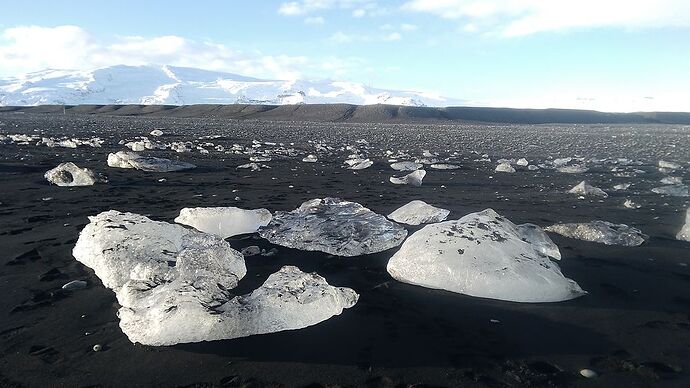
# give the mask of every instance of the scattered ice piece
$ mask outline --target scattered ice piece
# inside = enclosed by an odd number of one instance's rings
[[[80,168],[72,162],[61,163],[61,164],[45,173],[44,176],[49,182],[59,186],[91,186],[97,182],[106,181],[105,178],[97,176],[94,172],[89,169],[84,168]]]
[[[249,162],[270,162],[272,159],[270,157],[262,156],[250,156],[249,160],[251,161]]]
[[[249,246],[242,249],[241,252],[244,257],[256,256],[257,255],[261,254],[261,249],[257,246],[252,245],[254,246]]]
[[[663,161],[665,160],[661,160],[658,162],[658,166],[661,168],[667,169],[674,170],[680,169],[682,167],[678,164],[673,162]]]
[[[103,350],[103,346],[99,344],[95,344],[92,348],[93,351],[95,352],[99,352]]]
[[[516,171],[509,163],[505,162],[503,162],[496,166],[495,170],[493,171],[497,172],[501,172],[512,173],[516,172]]]
[[[529,171],[532,171],[539,170],[539,167],[536,165],[529,165],[527,166]]]
[[[586,167],[587,166],[576,164],[560,167],[557,168],[558,171],[564,173],[569,173],[574,174],[587,172],[590,169]]]
[[[303,162],[313,163],[318,161],[318,158],[314,155],[310,154],[308,155],[302,159],[302,163]]]
[[[368,168],[372,166],[374,162],[369,159],[348,159],[343,163],[347,164],[349,169],[354,170],[360,170]]]
[[[422,186],[422,181],[426,174],[426,170],[416,170],[402,177],[390,177],[389,179],[391,183],[401,185],[408,184],[414,186]]]
[[[580,369],[580,374],[584,377],[590,379],[598,377],[598,374],[594,371],[590,369],[582,369],[581,371]]]
[[[667,185],[671,185],[682,184],[682,178],[673,176],[669,176],[662,178],[660,181],[660,183]]]
[[[132,168],[144,171],[155,172],[168,172],[184,170],[195,168],[196,166],[190,163],[175,161],[168,159],[141,155],[133,152],[123,151],[109,154],[107,160],[108,166],[118,168],[132,169]]]
[[[529,163],[526,158],[521,158],[515,163],[519,166],[528,166],[529,164]]]
[[[624,224],[615,224],[604,221],[597,220],[586,223],[569,223],[557,224],[546,227],[544,230],[556,233],[566,237],[570,238],[599,243],[607,245],[634,246],[639,246],[646,240],[647,236],[637,229]]]
[[[453,170],[458,169],[461,167],[460,166],[453,164],[442,163],[438,163],[436,164],[432,164],[431,163],[430,168],[440,170]]]
[[[448,210],[439,208],[428,204],[420,200],[414,200],[397,209],[388,215],[388,218],[399,223],[402,223],[410,225],[419,225],[425,223],[432,223],[444,221],[451,212]]]
[[[272,243],[287,247],[310,251],[320,251],[339,256],[356,256],[379,252],[398,246],[406,238],[407,232],[403,227],[388,220],[383,216],[376,213],[357,203],[334,198],[325,198],[306,201],[298,208],[290,212],[276,212],[268,226],[260,229],[258,234]]]
[[[133,151],[143,151],[146,149],[145,144],[143,141],[139,141],[135,142],[129,142],[124,145],[129,148]]]
[[[677,233],[676,238],[679,240],[686,241],[690,242],[690,208],[688,208],[686,212],[686,218],[685,223],[679,232]]]
[[[150,132],[150,135],[155,137],[159,137],[163,135],[163,131],[156,129],[155,129]]]
[[[629,183],[624,183],[622,184],[618,184],[613,186],[613,189],[617,191],[621,191],[626,190],[632,185]]]
[[[624,207],[631,209],[638,209],[642,207],[641,205],[635,202],[630,199],[626,199],[623,204]]]
[[[681,197],[685,197],[690,196],[689,190],[687,185],[680,184],[676,185],[670,185],[653,188],[651,191],[658,194],[663,194],[673,196]]]
[[[268,224],[272,217],[270,212],[266,209],[261,209],[247,210],[235,207],[198,207],[196,208],[183,208],[174,220],[177,223],[190,226],[202,232],[214,234],[224,239],[232,236],[249,233],[255,233],[259,228]]]
[[[61,287],[63,290],[70,291],[80,290],[86,288],[87,286],[87,282],[82,280],[74,280],[65,284]]]
[[[603,198],[609,197],[607,193],[601,189],[590,185],[584,181],[582,181],[567,192],[574,194],[585,196],[590,196],[605,197]]]
[[[530,241],[531,236],[525,236],[523,232],[532,228],[520,228],[491,209],[479,212],[469,214],[459,219],[428,225],[411,235],[389,261],[386,269],[395,279],[407,283],[480,297],[520,302],[553,302],[571,299],[586,294],[576,282],[563,276],[557,264],[542,252],[558,248],[546,237],[548,247],[541,247],[537,241]]]
[[[419,169],[423,167],[423,165],[422,164],[410,161],[403,161],[401,162],[397,162],[390,165],[391,168],[397,171],[414,171]]]

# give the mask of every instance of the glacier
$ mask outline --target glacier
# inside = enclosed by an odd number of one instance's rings
[[[230,73],[164,65],[127,66],[116,65],[85,70],[65,70],[49,69],[0,79],[0,106],[17,106],[55,104],[59,105],[100,104],[186,105],[193,104],[262,104],[273,105],[296,104],[343,103],[360,105],[381,104],[416,106],[438,106],[463,105],[462,101],[449,99],[430,93],[372,88],[359,83],[333,80],[278,80],[254,78]]]

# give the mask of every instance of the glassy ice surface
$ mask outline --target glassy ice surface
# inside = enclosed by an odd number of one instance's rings
[[[315,199],[304,202],[300,207],[290,212],[276,212],[268,225],[259,231],[260,235],[272,243],[286,247],[309,251],[320,251],[339,256],[357,256],[384,251],[400,245],[407,235],[407,231],[401,226],[357,203],[329,197],[322,199]]]
[[[51,183],[60,186],[90,186],[100,181],[106,180],[87,168],[79,168],[75,163],[69,162],[60,164],[56,167],[46,172],[43,176]]]
[[[247,273],[243,256],[221,238],[173,224],[151,220],[144,216],[111,210],[90,218],[90,223],[82,230],[73,252],[74,258],[93,269],[105,286],[114,290],[121,308],[118,313],[122,330],[131,341],[149,345],[170,345],[178,343],[228,339],[283,330],[296,329],[315,324],[341,312],[343,308],[351,307],[357,300],[357,294],[350,289],[332,287],[318,274],[305,274],[295,267],[284,267],[269,277],[263,285],[248,295],[236,296],[230,292]]]
[[[490,209],[469,214],[457,220],[431,224],[412,234],[390,260],[387,266],[388,271],[396,280],[429,288],[443,289],[472,296],[520,302],[553,302],[571,299],[586,294],[576,282],[563,276],[557,264],[544,253],[558,251],[557,247],[548,237],[535,232],[534,227],[519,227]]]
[[[658,187],[653,188],[651,191],[658,194],[681,197],[685,197],[690,196],[690,194],[688,186],[683,184],[673,184],[675,185],[670,185]]]
[[[134,152],[124,151],[120,151],[115,153],[110,153],[107,158],[108,166],[117,168],[132,169],[130,168],[152,172],[168,172],[185,170],[195,168],[196,166],[190,163],[149,156],[144,156]]]
[[[446,219],[451,212],[449,210],[443,209],[430,205],[423,201],[419,200],[414,200],[397,209],[388,215],[388,218],[396,222],[411,225],[419,225],[425,223],[431,223],[440,222]]]
[[[545,231],[556,233],[566,237],[609,245],[632,246],[637,246],[642,244],[646,240],[647,236],[637,229],[624,224],[615,224],[604,221],[597,220],[586,223],[569,223],[557,224],[544,228]]]
[[[266,209],[259,209],[247,210],[235,207],[199,207],[195,208],[183,208],[178,216],[174,221],[180,224],[191,226],[200,231],[217,235],[222,238],[226,238],[241,234],[256,232],[259,228],[268,224],[272,217],[270,212]]]

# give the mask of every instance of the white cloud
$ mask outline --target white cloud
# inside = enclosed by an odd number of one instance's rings
[[[200,42],[173,35],[154,37],[128,36],[112,38],[109,42],[103,42],[77,26],[40,27],[36,26],[20,26],[6,29],[0,33],[0,75],[13,75],[50,68],[65,69],[82,69],[123,64],[130,65],[163,64],[229,72],[264,78],[283,79],[292,79],[300,77],[332,76],[323,65],[324,61],[331,63],[337,62],[335,58],[321,59],[307,58],[303,56],[269,55],[259,52],[245,52],[232,49],[225,45],[212,42]],[[340,73],[348,68],[349,59],[339,59],[342,63]]]
[[[384,40],[389,41],[396,41],[401,39],[402,37],[402,35],[400,33],[396,32],[392,32],[384,37]]]
[[[352,14],[355,17],[361,17],[367,15],[377,15],[384,11],[378,4],[376,0],[299,0],[281,3],[278,9],[279,14],[290,16],[294,16],[303,15],[316,12],[333,9],[353,9]]]
[[[409,24],[403,23],[400,27],[402,31],[413,31],[417,30],[417,26],[413,24]]]
[[[522,36],[547,31],[557,31],[581,28],[611,27],[628,29],[637,28],[670,27],[690,27],[690,1],[683,0],[502,0],[411,0],[404,4],[402,8],[409,11],[431,13],[447,19],[460,19],[467,25],[472,25],[474,30],[487,32],[509,37],[514,36]]]

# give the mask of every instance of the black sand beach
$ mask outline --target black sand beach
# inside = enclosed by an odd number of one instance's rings
[[[22,113],[0,112],[0,133],[104,139],[103,147],[51,148],[41,145],[0,144],[0,387],[159,386],[336,387],[347,386],[460,386],[464,387],[597,386],[607,387],[690,386],[690,243],[675,240],[690,202],[689,198],[663,196],[650,191],[663,176],[656,166],[660,159],[681,163],[685,168],[673,174],[690,181],[690,128],[682,125],[652,124],[410,124],[235,120],[209,117],[196,118]],[[541,226],[599,219],[637,227],[650,237],[640,248],[607,246],[550,235],[564,256],[559,264],[565,276],[576,280],[589,294],[561,303],[522,304],[477,298],[399,283],[386,272],[386,263],[397,248],[374,255],[344,258],[274,246],[253,234],[228,239],[235,249],[251,245],[278,249],[278,255],[247,257],[248,272],[237,292],[250,292],[283,265],[295,265],[307,272],[316,271],[334,285],[351,287],[361,295],[358,304],[339,315],[310,328],[231,340],[160,347],[132,344],[118,327],[116,295],[104,287],[94,273],[72,258],[71,251],[88,217],[110,209],[133,212],[171,223],[182,207],[219,206],[292,210],[308,199],[332,196],[357,202],[383,215],[416,198],[451,211],[449,220],[490,207],[516,223],[531,222]],[[196,169],[168,174],[108,168],[107,153],[125,149],[118,141],[148,135],[154,128],[164,131],[161,141],[211,142],[229,149],[233,143],[249,146],[253,140],[286,144],[300,151],[300,157],[273,158],[262,171],[237,170],[249,157],[210,150],[209,154],[150,150],[148,154],[196,163]],[[549,169],[502,174],[493,171],[499,158],[525,158],[536,163],[553,158],[580,156],[590,159],[623,158],[642,162],[633,166],[646,172],[629,178],[614,176],[608,163],[591,164],[588,173],[568,174]],[[384,151],[404,150],[417,157],[426,149],[462,166],[461,170],[429,170],[421,187],[395,186],[387,180],[398,173],[388,166]],[[67,160],[105,174],[110,182],[87,187],[59,187],[48,184],[42,174]],[[342,168],[343,161],[351,152],[346,144],[367,151],[375,165],[359,172]],[[582,199],[565,192],[583,179],[610,192],[608,199]],[[315,153],[315,142],[334,147],[313,163],[300,162],[304,154]],[[75,278],[89,282],[85,290],[66,292],[60,286]],[[629,210],[621,205],[629,197],[643,206]],[[588,380],[578,373],[587,367],[600,375]],[[613,184],[634,183],[626,192],[612,191]],[[493,162],[478,161],[485,152]],[[102,344],[103,351],[93,352],[94,344]]]

